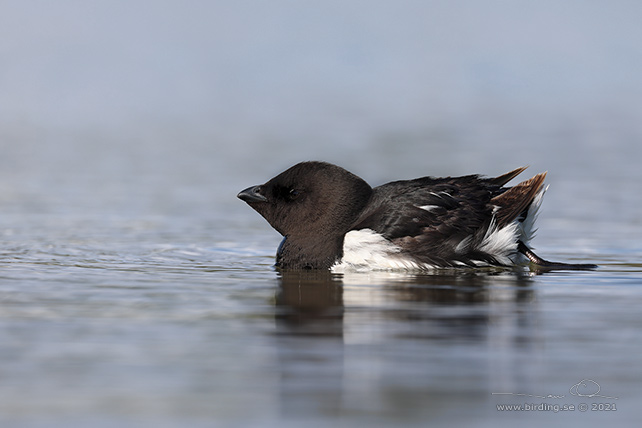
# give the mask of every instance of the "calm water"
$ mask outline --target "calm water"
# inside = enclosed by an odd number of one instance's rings
[[[471,3],[463,10],[458,2],[328,1],[317,7],[288,2],[160,2],[47,3],[15,2],[0,14],[0,374],[0,425],[4,427],[113,427],[484,426],[633,426],[642,420],[642,198],[642,121],[639,4],[603,2]],[[591,272],[455,272],[437,275],[375,272],[346,275],[278,273],[271,267],[280,236],[234,195],[243,188],[260,183],[298,161],[313,159],[336,162],[375,184],[426,175],[499,174],[522,165],[530,165],[523,178],[548,169],[548,184],[534,244],[539,255],[554,260],[600,264]],[[499,411],[497,405],[522,405],[530,411]]]
[[[489,426],[504,422],[529,425],[580,423],[593,426],[639,420],[642,374],[639,370],[642,282],[639,212],[641,202],[628,198],[626,182],[614,190],[600,178],[584,182],[572,179],[580,168],[562,166],[552,157],[549,166],[565,172],[550,178],[551,185],[540,219],[540,233],[535,242],[540,252],[553,259],[594,262],[601,266],[594,272],[487,272],[433,275],[386,273],[331,275],[322,273],[278,274],[271,267],[279,237],[260,217],[235,198],[236,191],[278,171],[271,164],[232,162],[219,158],[217,145],[165,144],[163,157],[149,157],[145,144],[127,146],[76,139],[49,146],[36,139],[5,148],[11,162],[3,173],[0,264],[0,413],[3,426],[297,426],[304,420],[313,425],[374,426],[470,423]],[[562,411],[499,412],[496,404],[525,404],[541,405],[616,404],[616,411]],[[607,398],[572,396],[568,389],[586,378],[596,381]],[[617,212],[591,194],[622,201]],[[393,164],[404,163],[404,152],[382,154]],[[564,398],[543,398],[491,393],[560,395]],[[591,382],[579,392],[594,393]],[[368,165],[356,163],[353,168],[369,171]],[[385,168],[379,176],[397,173]],[[618,173],[609,168],[600,177]],[[546,153],[534,160],[544,163]]]

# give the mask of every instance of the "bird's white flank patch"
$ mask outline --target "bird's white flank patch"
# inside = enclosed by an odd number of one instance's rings
[[[381,235],[370,229],[363,229],[348,232],[345,236],[343,250],[343,259],[332,267],[333,272],[384,270],[426,269],[432,267],[420,265],[400,255],[401,249],[386,239]]]

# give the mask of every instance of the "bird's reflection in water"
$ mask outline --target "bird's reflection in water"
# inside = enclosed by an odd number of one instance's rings
[[[483,377],[497,376],[501,383],[513,384],[512,380],[502,381],[507,376],[502,365],[497,372],[488,361],[469,363],[467,352],[475,351],[472,355],[481,355],[489,349],[507,349],[512,357],[514,348],[527,346],[534,335],[528,331],[533,323],[531,306],[535,299],[530,276],[518,271],[498,271],[440,272],[436,274],[418,274],[382,272],[335,274],[323,271],[281,271],[278,277],[279,286],[276,302],[276,314],[283,411],[292,416],[341,414],[357,400],[361,408],[364,402],[383,405],[373,391],[386,389],[385,383],[393,379],[395,383],[412,373],[407,380],[411,383],[422,377],[440,376],[450,370],[442,364],[434,364],[434,359],[463,360],[471,367],[487,364]],[[414,392],[430,396],[434,391],[430,388],[444,389],[438,385],[426,384],[425,390]],[[461,353],[461,346],[469,350]]]
[[[279,278],[280,285],[276,301],[278,306],[277,319],[282,325],[281,333],[338,336],[342,336],[344,307],[343,298],[343,284],[341,276],[327,271],[286,271],[280,273]]]
[[[344,332],[347,317],[357,314],[368,314],[377,318],[402,321],[417,321],[423,318],[452,322],[453,328],[468,327],[473,329],[481,322],[486,322],[489,315],[488,305],[500,302],[527,302],[533,298],[533,289],[529,287],[530,277],[517,271],[499,271],[443,272],[436,274],[419,274],[388,272],[337,274],[326,271],[279,271],[279,287],[276,303],[280,334],[299,334],[341,336]]]

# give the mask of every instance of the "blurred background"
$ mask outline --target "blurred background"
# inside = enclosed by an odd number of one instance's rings
[[[184,213],[229,218],[230,211],[247,212],[234,196],[239,189],[265,180],[298,161],[313,159],[332,161],[360,175],[374,185],[389,180],[427,175],[498,174],[521,165],[531,165],[529,175],[548,169],[551,186],[544,208],[548,220],[590,221],[581,231],[630,237],[632,224],[639,226],[638,184],[642,175],[639,165],[642,130],[642,28],[639,24],[642,6],[636,1],[393,1],[189,1],[3,1],[0,9],[0,203],[4,212],[22,212],[25,205],[44,212],[114,214],[137,216]],[[625,221],[628,230],[613,230]]]
[[[562,394],[584,377],[597,380],[607,395],[619,396],[618,413],[582,418],[590,426],[639,421],[640,375],[633,371],[639,354],[642,150],[642,2],[637,1],[291,0],[108,0],[0,0],[0,424],[13,427],[208,426],[224,417],[233,426],[283,426],[283,408],[301,415],[291,426],[323,426],[340,421],[346,426],[427,425],[471,425],[577,423],[578,413],[542,419],[515,414],[508,419],[495,410],[490,392]],[[555,273],[531,277],[516,275],[409,277],[390,274],[304,279],[278,275],[271,267],[280,236],[235,195],[242,189],[265,181],[298,161],[315,159],[337,163],[376,185],[395,179],[478,173],[493,176],[529,164],[524,179],[547,169],[550,187],[542,207],[535,247],[544,258],[601,264],[596,272]]]

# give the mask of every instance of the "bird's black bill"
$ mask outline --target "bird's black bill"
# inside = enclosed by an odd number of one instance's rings
[[[267,198],[261,193],[261,186],[252,186],[240,192],[237,196],[240,199],[246,202],[267,202]]]

